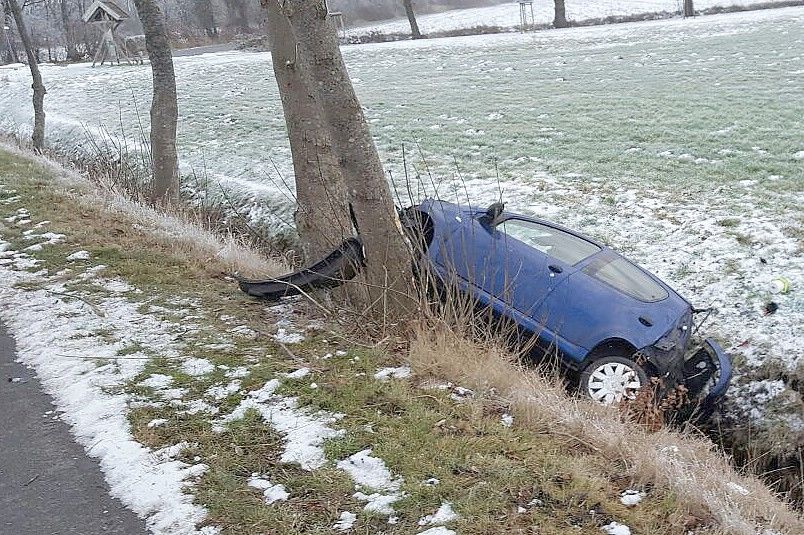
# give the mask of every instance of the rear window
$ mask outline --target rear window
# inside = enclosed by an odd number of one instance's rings
[[[574,265],[601,250],[598,246],[588,241],[563,231],[545,225],[517,219],[509,219],[497,226],[498,230],[550,256],[568,264]]]
[[[652,278],[634,264],[621,257],[614,257],[601,262],[594,262],[582,270],[592,276],[641,301],[650,302],[659,301],[668,297],[668,292]]]

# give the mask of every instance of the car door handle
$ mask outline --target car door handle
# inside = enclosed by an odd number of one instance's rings
[[[559,274],[563,272],[563,270],[560,266],[554,265],[549,265],[548,268],[552,273]]]
[[[640,322],[641,323],[646,326],[649,327],[653,326],[653,324],[651,320],[650,319],[643,316],[641,316],[638,318]]]

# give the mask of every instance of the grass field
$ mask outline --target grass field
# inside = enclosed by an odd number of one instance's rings
[[[419,15],[417,19],[421,30],[425,34],[437,32],[451,31],[482,26],[489,26],[510,29],[516,29],[521,25],[519,2],[506,2],[493,6],[462,9],[454,9],[439,13]],[[683,3],[679,0],[565,0],[566,16],[569,21],[580,23],[593,19],[629,16],[652,13],[680,14]],[[406,17],[392,20],[357,26],[349,29],[348,34],[358,36],[376,32],[384,34],[399,33],[409,33],[410,27]],[[552,24],[555,15],[553,2],[534,2],[532,6],[532,20],[528,9],[529,22],[537,25]],[[761,0],[695,0],[694,5],[697,11],[708,9],[758,4]]]
[[[428,194],[484,205],[502,195],[512,209],[553,219],[611,243],[665,279],[696,304],[718,308],[703,330],[721,340],[735,356],[738,374],[729,404],[730,428],[755,438],[766,431],[782,455],[795,455],[804,434],[801,393],[804,362],[800,340],[804,323],[804,284],[801,207],[804,203],[804,36],[804,8],[545,32],[347,47],[343,51],[387,167],[406,204],[409,190],[416,198]],[[281,109],[267,54],[226,53],[176,59],[180,98],[180,150],[184,172],[195,171],[206,183],[213,198],[220,183],[247,207],[252,220],[289,221],[292,202],[282,182],[293,182]],[[150,70],[137,67],[95,68],[44,66],[49,141],[64,150],[87,149],[86,132],[125,132],[134,143],[139,119],[147,123]],[[9,131],[25,130],[29,116],[26,70],[0,69],[0,126]],[[773,297],[765,289],[775,275],[792,281],[792,294]],[[780,305],[775,315],[764,316],[761,307],[772,297]],[[403,184],[406,166],[410,187]]]

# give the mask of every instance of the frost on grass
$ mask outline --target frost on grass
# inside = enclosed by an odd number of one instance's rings
[[[386,515],[391,515],[394,511],[392,505],[402,497],[400,490],[402,483],[402,479],[398,477],[393,477],[383,460],[371,455],[372,450],[366,449],[352,455],[348,458],[337,463],[338,468],[347,472],[355,483],[358,491],[352,496],[359,500],[367,502],[364,509],[369,512]]]
[[[761,429],[792,431],[794,445],[804,437],[801,394],[794,388],[804,360],[798,333],[804,320],[804,275],[798,214],[804,200],[800,188],[802,149],[797,106],[767,107],[768,92],[786,95],[789,102],[803,101],[804,56],[800,37],[804,8],[790,8],[729,15],[551,32],[392,43],[369,47],[346,47],[343,51],[359,91],[388,167],[397,177],[404,174],[400,148],[407,139],[419,139],[432,176],[413,184],[413,190],[483,207],[503,197],[513,210],[558,221],[615,246],[672,285],[695,305],[716,308],[701,332],[719,339],[738,364],[732,390],[724,407],[729,420]],[[260,92],[245,94],[231,124],[211,121],[219,111],[208,104],[234,81],[245,88],[263,82],[255,73],[271,69],[268,55],[225,53],[177,59],[177,76],[190,80],[193,72],[207,72],[204,82],[187,84],[184,97],[198,111],[183,122],[184,147],[201,148],[182,152],[183,171],[207,167],[253,222],[280,225],[281,218],[290,220],[293,207],[265,176],[273,173],[266,161],[290,178],[292,171],[284,125],[254,111],[263,105]],[[48,129],[48,142],[67,151],[80,150],[86,138],[85,118],[91,115],[110,130],[137,133],[140,116],[132,102],[148,100],[149,74],[143,70],[120,78],[87,66],[62,67],[42,65],[43,75],[60,78],[60,90],[49,96],[61,115]],[[0,99],[0,130],[26,133],[31,113],[29,72],[10,68]],[[780,308],[775,314],[763,317],[767,280],[782,275],[793,282],[793,292],[775,298]],[[656,99],[645,97],[644,88],[659,82],[669,85],[662,104],[685,120],[668,122],[656,109]],[[435,26],[481,20],[495,24],[488,13],[463,10],[442,15]],[[754,384],[785,377],[785,391],[763,406]],[[566,109],[587,109],[589,95],[611,95],[604,106],[595,106],[596,121],[589,123]],[[24,270],[37,265],[27,253],[0,254],[0,264]],[[29,228],[30,214],[23,209],[5,214],[5,224]],[[571,18],[591,16],[592,2],[567,3]],[[303,338],[291,325],[279,325],[278,340],[293,343]],[[568,98],[532,104],[530,96],[542,91],[561,93]],[[467,106],[450,91],[431,91],[430,86],[449,87],[459,77]],[[443,115],[429,120],[416,103],[428,102]],[[511,4],[504,6],[506,20],[517,25],[519,11]],[[632,13],[637,2],[599,2]],[[721,83],[747,72],[757,73],[743,84]],[[81,98],[88,90],[98,94],[105,107]],[[403,83],[424,74],[431,84]],[[456,163],[463,167],[462,180],[454,180]],[[718,223],[736,218],[741,222],[728,228]],[[465,134],[468,129],[486,132],[481,138]],[[245,120],[260,127],[243,131]],[[270,158],[257,158],[267,145]],[[635,123],[642,134],[633,136]]]
[[[137,305],[115,295],[99,298],[94,296],[97,311],[81,300],[67,300],[55,297],[65,291],[62,283],[49,279],[45,273],[30,274],[11,264],[0,265],[0,317],[16,341],[19,360],[34,369],[79,443],[83,445],[89,455],[98,459],[111,493],[146,521],[149,530],[156,534],[185,535],[214,532],[213,528],[194,528],[206,518],[206,509],[195,504],[186,489],[207,467],[201,464],[192,465],[176,459],[171,450],[153,452],[134,440],[129,429],[127,396],[116,392],[139,374],[148,360],[144,358],[117,359],[119,350],[136,345],[155,348],[168,357],[177,355],[177,342],[168,324],[138,312]],[[151,387],[163,389],[171,383],[162,376],[149,377]],[[18,285],[28,283],[40,284],[44,289],[21,290]],[[87,334],[101,331],[113,333],[113,340]],[[10,252],[9,244],[0,238],[0,250]],[[63,358],[52,358],[55,353]]]
[[[498,27],[510,30],[521,27],[520,14],[517,3],[507,2],[496,6],[461,8],[448,10],[440,13],[416,15],[422,33],[434,33],[468,29],[483,26]],[[568,20],[578,22],[609,17],[619,17],[679,10],[678,4],[671,0],[630,0],[622,2],[613,2],[609,0],[576,0],[566,2],[566,15]],[[355,38],[372,34],[409,34],[410,28],[407,20],[402,18],[355,27],[348,30],[348,34]],[[547,25],[552,23],[555,13],[551,2],[533,2],[533,22],[538,25]],[[758,3],[758,0],[695,0],[695,9],[700,10],[718,6],[746,5]],[[774,0],[780,2],[784,0]]]
[[[226,423],[242,419],[248,410],[255,410],[260,414],[264,421],[282,435],[285,440],[284,450],[280,458],[283,463],[297,463],[303,470],[313,470],[322,467],[326,462],[323,446],[325,440],[342,436],[345,432],[329,427],[338,420],[337,416],[323,412],[315,412],[298,406],[297,399],[276,395],[275,391],[281,384],[279,380],[272,379],[259,389],[249,393],[231,413],[223,417],[212,429],[222,432]]]

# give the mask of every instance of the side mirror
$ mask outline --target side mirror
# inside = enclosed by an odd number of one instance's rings
[[[498,202],[489,206],[485,214],[481,217],[481,221],[486,225],[492,227],[496,224],[497,221],[504,211],[505,203]]]

